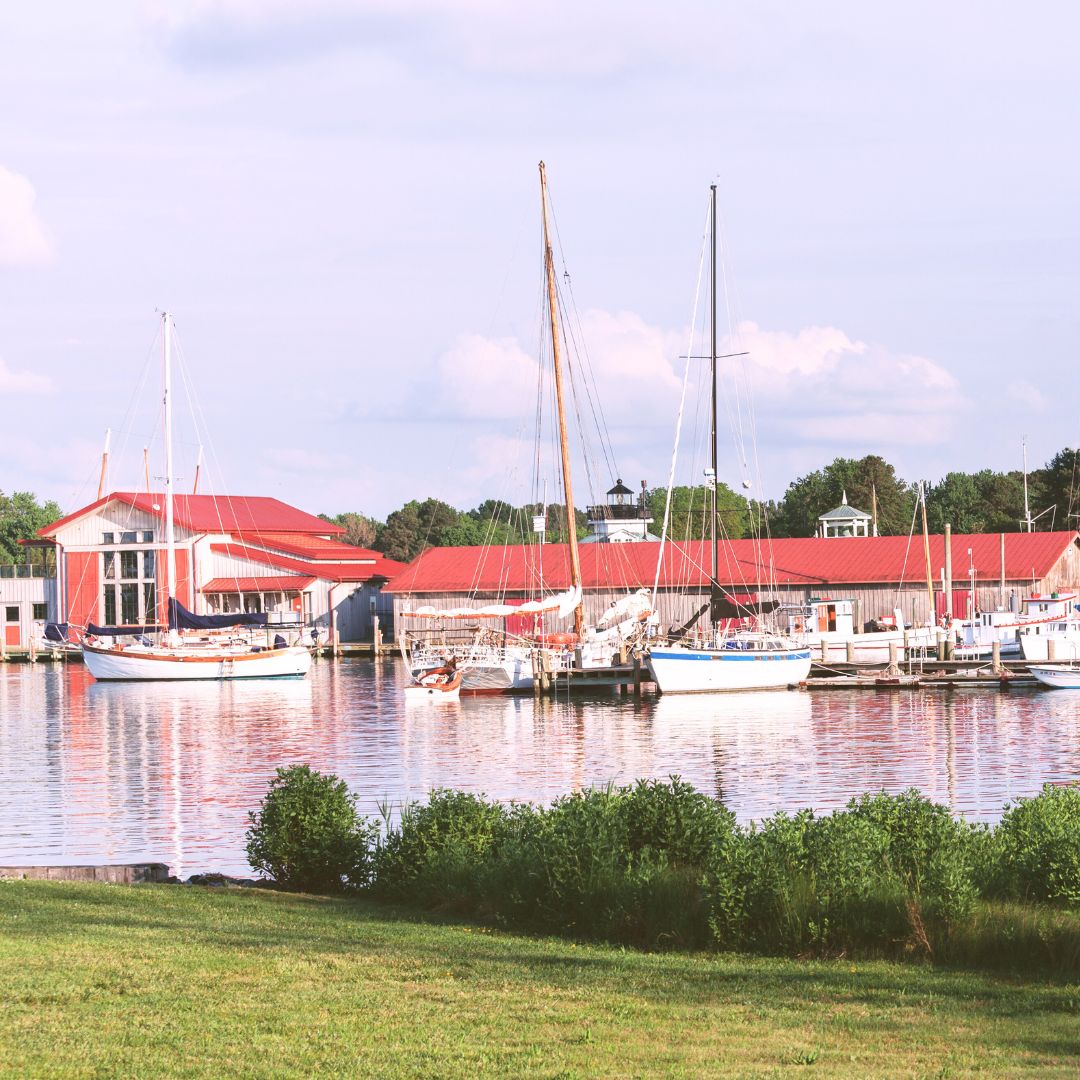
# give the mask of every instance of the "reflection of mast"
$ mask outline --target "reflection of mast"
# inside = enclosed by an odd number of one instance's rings
[[[545,166],[542,161],[539,165],[543,218],[543,232],[549,311],[553,351],[554,375],[559,430],[563,484],[566,507],[568,537],[571,567],[571,586],[580,591],[581,583],[580,559],[576,531],[576,517],[574,507],[561,368],[561,360],[556,290],[553,263],[553,255],[548,226],[548,207]],[[574,615],[575,631],[580,637],[584,630],[583,602],[579,599]]]

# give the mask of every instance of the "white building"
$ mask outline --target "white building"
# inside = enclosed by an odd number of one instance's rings
[[[374,616],[379,616],[381,632],[388,636],[392,621],[393,602],[382,594],[382,585],[403,566],[379,553],[340,542],[342,528],[272,498],[200,495],[175,496],[176,600],[197,614],[244,611],[270,613],[272,622],[293,623],[337,633],[341,641],[359,641],[371,636]],[[160,494],[116,492],[39,530],[39,536],[57,545],[59,619],[75,626],[161,625],[165,623],[164,577],[165,573],[164,497]]]
[[[24,563],[16,564],[0,564],[0,632],[4,646],[8,648],[26,648],[32,637],[40,638],[44,622],[56,619],[56,578],[51,576],[46,577],[44,567]]]

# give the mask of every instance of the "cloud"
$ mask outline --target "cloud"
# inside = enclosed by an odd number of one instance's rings
[[[24,176],[0,166],[0,265],[18,265],[45,261],[51,257],[52,249],[34,207],[35,193],[33,186]]]
[[[958,417],[971,407],[957,379],[941,364],[923,356],[894,352],[885,346],[855,340],[839,328],[814,326],[792,332],[764,330],[752,322],[743,322],[722,347],[724,352],[748,351],[739,371],[727,378],[729,384],[741,377],[752,385],[757,413],[770,416],[773,430],[785,418],[790,435],[831,445],[875,445],[883,448],[911,443],[929,445],[946,443],[952,438]]]
[[[8,367],[4,360],[0,357],[0,393],[44,394],[53,392],[53,381],[49,377],[27,372],[15,371]]]
[[[1035,386],[1024,380],[1011,382],[1006,389],[1006,398],[1019,403],[1034,411],[1044,411],[1048,404],[1045,394]]]

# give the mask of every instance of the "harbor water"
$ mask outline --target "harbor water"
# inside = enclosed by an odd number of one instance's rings
[[[301,763],[338,774],[357,795],[361,811],[374,815],[440,787],[459,788],[502,800],[546,802],[579,788],[676,774],[726,803],[744,821],[805,807],[826,811],[865,791],[916,789],[972,819],[994,820],[1008,800],[1036,793],[1043,783],[1080,780],[1080,691],[960,689],[883,692],[777,692],[681,697],[476,698],[453,703],[405,705],[400,660],[319,660],[306,680],[176,684],[96,684],[79,663],[0,666],[0,864],[54,864],[162,861],[179,875],[210,871],[249,876],[244,851],[248,812],[257,807],[277,766]]]

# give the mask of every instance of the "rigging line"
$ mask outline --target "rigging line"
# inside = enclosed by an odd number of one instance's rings
[[[687,386],[693,353],[694,331],[696,324],[706,252],[705,238],[709,232],[706,224],[699,260],[699,268],[692,312],[690,335],[685,366],[668,481],[663,524],[651,599],[651,607],[656,608],[659,583],[670,518],[673,485],[677,466],[679,441],[681,433]],[[709,210],[707,205],[706,214],[706,223],[708,220]]]
[[[919,510],[919,500],[916,496],[913,512],[905,553],[904,559],[901,570],[900,578],[894,598],[898,607],[902,589],[912,541]],[[933,618],[933,612],[930,617]]]

